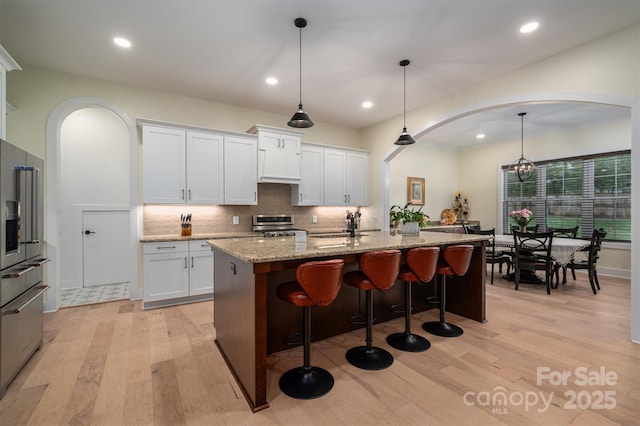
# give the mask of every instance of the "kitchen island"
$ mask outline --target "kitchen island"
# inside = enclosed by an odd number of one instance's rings
[[[447,310],[480,322],[486,321],[485,302],[485,287],[486,263],[484,247],[486,236],[431,232],[422,232],[418,235],[402,235],[393,231],[371,231],[352,238],[340,236],[308,236],[306,242],[296,244],[295,237],[265,238],[236,238],[209,240],[215,259],[215,292],[214,325],[216,329],[216,343],[254,412],[268,407],[266,395],[266,355],[288,348],[284,340],[291,332],[300,331],[300,311],[277,298],[275,289],[279,283],[295,280],[295,268],[306,261],[339,258],[345,260],[345,271],[358,269],[358,254],[387,249],[405,249],[424,246],[444,246],[458,244],[471,244],[475,247],[468,273],[463,277],[455,277],[447,288]],[[329,307],[312,310],[312,324],[322,324],[322,328],[314,329],[314,337],[320,339],[350,331],[363,326],[351,324],[348,320],[350,316],[364,312],[364,299],[356,289],[343,285],[337,298]],[[402,286],[397,283],[392,289],[375,297],[375,314],[379,322],[404,315],[389,309],[392,304],[403,303]],[[412,303],[416,312],[432,308],[423,301],[432,291],[432,285],[418,286]]]

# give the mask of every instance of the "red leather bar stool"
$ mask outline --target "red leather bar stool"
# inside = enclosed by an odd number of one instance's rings
[[[411,291],[412,282],[422,282],[426,283],[431,281],[435,274],[440,250],[439,247],[420,247],[409,250],[405,255],[406,264],[401,265],[398,279],[405,281],[404,296],[405,331],[401,333],[395,333],[388,336],[387,339],[388,344],[397,349],[409,352],[422,352],[430,348],[430,343],[426,338],[412,333],[410,328],[412,308],[411,303],[412,300]]]
[[[471,245],[458,245],[454,246],[449,246],[444,249],[437,268],[437,272],[440,276],[439,304],[440,310],[440,321],[425,322],[421,327],[426,331],[432,334],[444,337],[457,337],[463,334],[463,330],[458,326],[445,322],[446,290],[446,276],[460,276],[465,275],[469,267],[474,247]]]
[[[367,370],[379,370],[389,367],[393,362],[393,356],[388,351],[372,345],[373,307],[372,289],[387,290],[393,286],[398,275],[401,256],[400,250],[385,250],[366,253],[360,256],[359,261],[360,270],[346,273],[344,277],[344,282],[349,285],[365,291],[366,301],[366,345],[352,348],[347,351],[346,358],[353,366]]]
[[[282,284],[277,287],[278,297],[291,304],[303,308],[303,366],[289,370],[282,375],[279,382],[280,389],[288,396],[299,399],[313,399],[324,395],[330,391],[334,384],[334,379],[330,372],[320,367],[311,366],[310,361],[311,327],[311,306],[327,306],[333,302],[339,291],[343,279],[344,261],[338,259],[322,261],[314,261],[301,264],[296,271],[297,282],[290,282]]]

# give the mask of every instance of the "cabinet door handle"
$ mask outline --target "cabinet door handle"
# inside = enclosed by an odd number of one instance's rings
[[[346,204],[347,200],[347,196],[345,193],[344,197],[344,201]]]
[[[194,268],[194,258],[195,257],[191,256],[191,268]]]
[[[299,201],[302,202],[302,193],[299,193]]]
[[[159,246],[158,245],[157,250],[168,249],[174,249],[177,247],[174,245],[172,246]]]
[[[285,139],[282,139],[282,147],[284,150],[285,146]]]
[[[188,199],[190,202],[192,198],[191,195],[191,189],[188,189]]]
[[[257,192],[254,191],[254,201],[257,201]]]
[[[350,204],[350,194],[348,194],[348,201]]]
[[[183,188],[181,191],[181,199],[184,200],[185,198],[185,191]]]
[[[184,257],[185,264],[184,268],[187,269],[188,267],[188,262],[187,257]]]

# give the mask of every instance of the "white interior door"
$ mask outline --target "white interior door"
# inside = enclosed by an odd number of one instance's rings
[[[83,287],[128,282],[129,272],[129,211],[123,210],[107,210],[103,211],[83,211],[82,215],[83,265]]]

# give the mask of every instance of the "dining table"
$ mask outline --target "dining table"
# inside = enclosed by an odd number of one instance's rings
[[[574,238],[557,237],[552,240],[550,257],[561,267],[565,267],[575,258],[576,254],[581,252],[585,254],[584,249],[588,247],[591,241],[587,240]],[[514,235],[510,234],[497,234],[494,238],[494,243],[496,247],[502,247],[514,249],[515,245]],[[542,280],[538,279],[534,277],[530,277],[531,281],[535,283],[543,282]],[[526,278],[524,282],[528,281]]]

